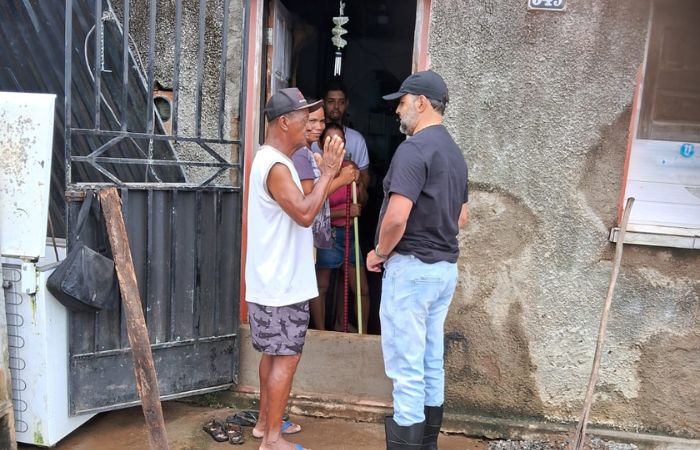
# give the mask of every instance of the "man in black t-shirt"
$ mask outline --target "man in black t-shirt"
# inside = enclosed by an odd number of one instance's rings
[[[385,196],[380,215],[374,250],[367,255],[367,269],[378,273],[383,263],[385,269],[380,312],[385,370],[393,382],[394,415],[385,419],[387,449],[437,449],[437,439],[442,421],[444,397],[444,323],[457,281],[458,231],[466,224],[468,212],[467,166],[462,153],[442,123],[443,114],[448,100],[447,88],[441,76],[431,70],[410,75],[402,84],[398,92],[382,97],[387,100],[400,99],[396,112],[400,119],[400,130],[410,137],[398,147],[383,183]]]

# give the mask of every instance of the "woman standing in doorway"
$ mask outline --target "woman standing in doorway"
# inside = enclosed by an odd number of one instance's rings
[[[349,218],[347,218],[349,185],[344,185],[334,191],[332,185],[329,197],[331,221],[334,245],[330,248],[319,249],[317,253],[316,270],[319,294],[319,299],[324,299],[328,290],[332,270],[342,268],[345,260],[345,245],[346,221],[361,215],[361,204],[349,203]],[[369,293],[366,274],[363,261],[355,262],[355,252],[353,251],[355,244],[354,234],[350,232],[349,241],[349,262],[348,275],[350,289],[356,296],[357,290],[355,272],[355,264],[360,264],[360,294],[362,305],[362,318],[365,329],[369,315]],[[319,142],[323,142],[328,137],[339,136],[345,143],[345,134],[342,126],[334,123],[327,123],[320,137]],[[342,331],[342,310],[340,298],[336,302],[336,313],[334,329],[338,331]],[[357,175],[359,172],[356,165],[350,161],[346,161],[341,171],[351,166]]]
[[[310,111],[306,131],[307,146],[299,149],[292,155],[292,160],[297,171],[301,182],[303,191],[305,195],[311,192],[316,181],[320,175],[319,169],[316,165],[311,148],[312,143],[321,141],[325,125],[324,108],[318,107],[317,109]],[[333,248],[334,244],[332,235],[330,206],[328,200],[317,216],[312,226],[314,238],[314,246],[317,250]],[[326,275],[325,290],[321,291],[321,281],[317,267],[317,279],[319,279],[319,297],[312,299],[310,303],[310,311],[314,328],[325,331],[325,293],[327,289],[329,275]],[[353,166],[345,166],[331,183],[330,192],[334,192],[358,179],[359,173]],[[315,99],[307,99],[308,103],[313,103]]]

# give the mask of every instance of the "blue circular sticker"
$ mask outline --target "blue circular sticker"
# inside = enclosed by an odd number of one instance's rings
[[[684,143],[686,144],[682,144],[680,148],[680,152],[681,156],[686,157],[691,157],[695,155],[694,145],[689,143]]]

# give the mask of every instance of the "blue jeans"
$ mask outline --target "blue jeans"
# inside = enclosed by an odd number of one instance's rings
[[[333,227],[333,248],[318,248],[317,252],[316,269],[335,269],[343,267],[345,254],[345,226],[340,227]],[[350,229],[349,250],[349,264],[355,266],[355,242],[353,229],[351,225]],[[360,251],[360,265],[362,266],[364,261]]]
[[[443,262],[427,264],[412,256],[395,254],[385,264],[380,311],[382,348],[386,375],[393,380],[394,421],[399,425],[407,426],[424,421],[424,406],[441,406],[444,402],[444,323],[457,282],[457,267],[455,263]]]

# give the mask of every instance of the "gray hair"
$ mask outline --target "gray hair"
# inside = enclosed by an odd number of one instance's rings
[[[433,109],[441,115],[445,115],[444,114],[446,107],[446,103],[438,100],[432,99],[428,99]]]

